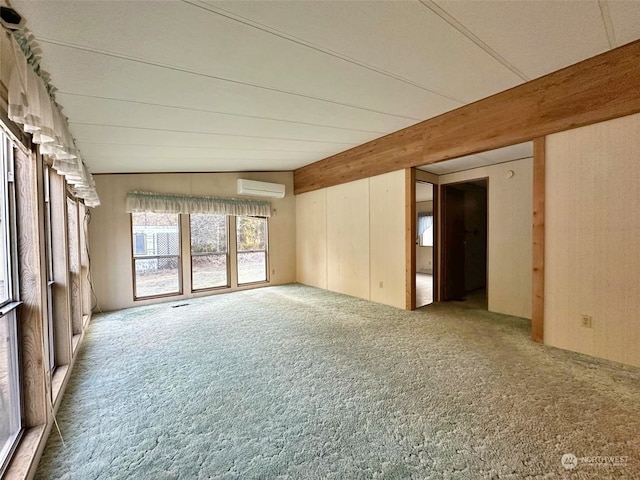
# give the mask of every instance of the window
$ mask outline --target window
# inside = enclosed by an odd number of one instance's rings
[[[228,217],[224,215],[202,214],[190,214],[191,265],[192,277],[192,291],[229,286],[228,261]]]
[[[20,382],[18,354],[18,341],[16,308],[18,304],[17,300],[16,269],[14,259],[16,258],[15,245],[15,208],[13,182],[13,145],[5,135],[0,133],[1,150],[0,155],[0,293],[0,466],[5,464],[22,430],[21,415]]]
[[[68,259],[69,283],[70,291],[74,293],[69,297],[72,329],[73,335],[78,335],[82,333],[83,323],[82,319],[81,286],[80,244],[78,216],[78,201],[67,192],[66,200],[68,251]]]
[[[237,216],[236,221],[237,263],[238,285],[259,282],[263,282],[267,281],[267,250],[268,246],[267,235],[267,218],[259,217]]]
[[[53,287],[54,283],[52,241],[53,236],[51,219],[50,168],[45,166],[43,170],[44,180],[44,209],[45,231],[45,254],[46,272],[47,288],[46,292],[47,298],[47,309],[46,313],[47,317],[48,345],[50,373],[52,375],[56,367],[55,342],[55,329],[53,315]]]
[[[132,229],[134,274],[134,295],[136,299],[155,296],[181,294],[181,280],[180,231],[179,214],[163,213],[132,213]]]
[[[424,247],[425,246],[433,247],[433,214],[429,212],[425,213],[419,213],[418,218],[418,231],[419,245]]]

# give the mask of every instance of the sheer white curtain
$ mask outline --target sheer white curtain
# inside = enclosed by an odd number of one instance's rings
[[[170,194],[161,194],[149,192],[129,192],[126,198],[126,212],[130,213],[137,212],[164,213],[200,213],[242,216],[271,217],[271,206],[269,202],[248,200],[244,199],[178,195]]]
[[[424,213],[419,213],[418,218],[418,227],[417,231],[420,245],[423,246],[433,246],[433,214],[426,212]]]
[[[100,205],[93,178],[82,161],[73,139],[69,132],[68,123],[59,106],[52,98],[53,87],[48,83],[49,75],[40,70],[39,50],[31,33],[24,29],[2,37],[9,40],[15,61],[8,86],[8,115],[11,120],[23,126],[24,131],[32,134],[33,142],[40,145],[41,153],[53,158],[53,168],[64,177],[76,195],[84,200],[85,205],[92,207]]]

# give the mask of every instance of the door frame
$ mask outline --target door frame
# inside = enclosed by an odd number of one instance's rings
[[[481,180],[486,181],[487,211],[486,258],[486,283],[487,301],[489,297],[489,248],[490,232],[489,228],[490,214],[490,177],[487,175],[483,176],[475,177],[463,180],[445,183],[438,185],[439,189],[443,187],[475,182]],[[438,266],[443,265],[438,271],[438,283],[437,301],[442,301],[444,294],[445,281],[444,276],[444,265],[447,247],[441,235],[438,238]],[[444,198],[440,197],[443,201],[439,202],[438,218],[439,230],[444,233],[444,226],[441,222],[444,218],[443,212],[445,207],[444,202]],[[439,191],[439,197],[443,193]]]
[[[433,303],[440,301],[439,276],[439,246],[440,242],[439,231],[439,213],[440,204],[439,199],[440,191],[436,178],[429,180],[416,177],[416,167],[405,169],[405,252],[406,262],[405,269],[406,277],[405,281],[406,293],[405,310],[416,310],[416,264],[417,260],[416,251],[417,225],[416,182],[427,183],[433,185],[433,243]]]

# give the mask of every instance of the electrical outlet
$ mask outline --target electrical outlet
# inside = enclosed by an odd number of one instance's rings
[[[589,328],[593,328],[593,320],[591,316],[583,314],[581,317],[581,323],[582,327]]]
[[[379,288],[383,288],[383,281],[380,281],[379,284]]]

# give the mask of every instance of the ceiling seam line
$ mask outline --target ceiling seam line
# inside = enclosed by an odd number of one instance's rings
[[[607,37],[608,42],[611,49],[615,48],[617,44],[613,22],[611,17],[610,12],[609,6],[606,0],[598,0],[598,3],[604,27]]]
[[[139,144],[119,142],[101,142],[81,141],[77,141],[77,145],[103,145],[126,146],[153,147],[169,148],[194,149],[228,150],[253,151],[257,151],[297,153],[317,153],[331,155],[331,152],[322,152],[298,150],[272,149],[256,148],[243,148],[211,146],[176,145]]]
[[[120,128],[142,130],[170,133],[191,134],[217,136],[248,138],[252,138],[272,140],[297,141],[311,143],[333,144],[340,145],[358,145],[357,143],[349,142],[339,142],[319,140],[297,139],[282,137],[271,137],[250,135],[246,135],[223,133],[209,132],[176,130],[134,126],[106,124],[102,124],[86,122],[69,121],[68,124],[99,127],[114,128]]]
[[[221,8],[212,6],[195,1],[186,0],[182,0],[182,2],[239,23],[296,44],[349,63],[415,87],[430,93],[464,105],[466,102],[459,99],[424,86],[414,82],[406,78],[376,67],[365,62],[313,44],[297,37],[287,34],[276,29]]]
[[[483,41],[469,29],[451,15],[433,0],[419,0],[419,3],[437,15],[477,46],[500,63],[506,68],[526,82],[532,79],[525,74],[514,65],[487,44]]]
[[[221,160],[223,158],[200,157],[167,157],[151,156],[145,157],[129,155],[125,156],[120,156],[119,159],[153,160],[179,160],[200,161]],[[225,157],[223,159],[228,161],[251,162],[249,161],[255,162],[256,161],[265,163],[274,161],[274,159],[252,158],[231,158]],[[99,155],[92,155],[90,159],[111,158],[110,156]],[[298,159],[277,159],[278,162],[298,162]]]
[[[170,65],[157,63],[151,61],[124,55],[113,52],[102,51],[97,49],[50,39],[41,38],[38,42],[51,44],[67,48],[75,49],[132,62],[165,69],[196,76],[244,86],[307,99],[359,110],[366,111],[377,114],[419,122],[423,119],[385,112],[355,105],[348,104],[336,101],[299,93],[286,91],[270,87],[237,80],[228,79],[223,77],[202,73]]]
[[[170,105],[145,102],[92,95],[80,94],[60,91],[56,91],[56,95],[63,95],[96,99],[140,105],[151,106],[174,109],[192,112],[197,112],[238,117],[243,118],[248,118],[271,121],[311,126],[315,127],[328,128],[345,131],[351,131],[383,135],[388,133],[382,132],[341,127],[303,122],[266,117],[257,116],[215,111]]]

